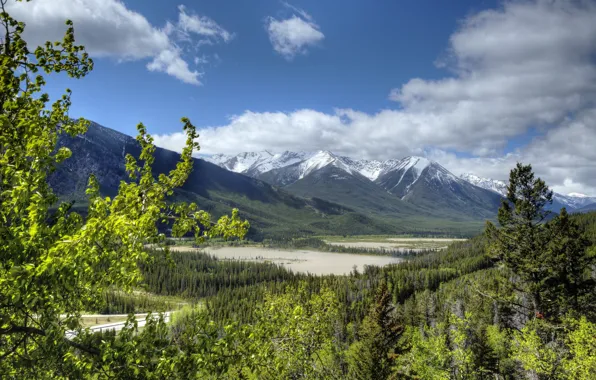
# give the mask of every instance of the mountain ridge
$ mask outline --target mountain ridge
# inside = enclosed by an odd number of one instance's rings
[[[337,155],[329,151],[305,152],[285,152],[277,154],[258,152],[247,152],[234,156],[219,155],[209,159],[219,165],[265,181],[273,185],[282,187],[301,196],[317,196],[354,208],[361,209],[365,203],[375,210],[382,210],[382,204],[371,204],[365,199],[365,193],[372,199],[385,203],[388,208],[409,208],[396,200],[419,207],[420,213],[433,214],[463,219],[478,219],[494,217],[500,198],[493,193],[459,178],[436,162],[424,157],[414,156],[382,161],[374,160],[359,160],[344,156]],[[327,172],[328,178],[323,180],[321,172]],[[389,198],[381,193],[391,194],[394,198]],[[331,166],[338,170],[327,170]],[[314,177],[309,179],[316,172],[320,173]],[[345,195],[352,194],[352,200]],[[344,179],[341,183],[335,179]]]
[[[374,212],[362,207],[357,208],[315,196],[301,197],[287,190],[249,176],[233,172],[196,157],[193,170],[184,186],[175,191],[173,200],[197,202],[198,206],[217,217],[229,213],[233,207],[240,208],[240,215],[251,222],[250,238],[254,240],[272,236],[283,236],[345,234],[444,234],[460,236],[470,236],[482,228],[480,221],[460,218],[456,220],[433,216],[410,205],[403,205],[397,198],[391,212]],[[93,173],[99,181],[101,194],[111,196],[117,194],[120,182],[128,179],[124,167],[124,156],[129,153],[138,158],[141,149],[134,138],[92,122],[86,134],[74,137],[63,135],[59,138],[58,145],[69,147],[73,155],[56,169],[49,178],[50,184],[60,199],[74,201],[76,209],[84,213],[87,199],[85,192],[89,176]],[[180,154],[157,147],[155,153],[154,175],[169,172],[178,161]],[[342,165],[330,167],[338,170],[338,176],[346,172]],[[386,208],[383,203],[377,207]],[[368,179],[357,177],[363,181]]]

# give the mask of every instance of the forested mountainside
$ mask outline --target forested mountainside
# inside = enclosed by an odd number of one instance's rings
[[[226,170],[201,159],[194,159],[193,171],[184,186],[176,190],[173,200],[182,200],[195,202],[202,208],[217,216],[225,214],[232,207],[239,207],[241,216],[251,222],[250,238],[259,240],[265,236],[284,235],[297,236],[315,234],[397,234],[407,233],[469,236],[481,230],[485,216],[489,217],[487,213],[446,212],[433,207],[432,201],[426,201],[426,207],[418,207],[389,194],[362,176],[354,177],[353,187],[346,187],[346,181],[330,175],[317,185],[312,183],[322,172],[318,171],[287,188],[279,188],[261,180]],[[86,207],[85,191],[90,174],[96,175],[102,193],[111,196],[117,193],[119,183],[127,178],[124,165],[124,156],[129,153],[137,157],[141,150],[135,139],[92,122],[86,135],[73,137],[62,135],[58,145],[71,148],[73,158],[60,165],[57,171],[50,176],[50,183],[61,198],[75,201],[75,206]],[[154,171],[155,175],[167,172],[173,168],[180,154],[156,147]],[[299,191],[300,185],[309,191]]]

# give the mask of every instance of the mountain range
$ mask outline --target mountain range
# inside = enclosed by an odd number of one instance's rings
[[[216,217],[229,213],[232,207],[239,208],[241,216],[251,222],[250,237],[255,240],[279,235],[380,234],[473,235],[481,230],[486,219],[494,219],[506,184],[486,179],[477,180],[471,176],[459,178],[438,163],[422,157],[408,157],[383,161],[353,159],[327,151],[270,153],[266,152],[240,153],[234,156],[220,155],[195,158],[193,171],[183,187],[175,191],[172,200],[193,201]],[[136,139],[92,122],[87,134],[74,137],[61,135],[58,143],[71,149],[72,157],[64,162],[50,177],[50,184],[61,199],[74,201],[76,206],[83,212],[86,206],[85,190],[89,176],[93,174],[97,177],[102,194],[113,196],[117,193],[120,182],[127,179],[124,167],[124,156],[129,153],[138,158],[140,148]],[[157,147],[155,154],[154,174],[165,173],[172,169],[180,158],[178,153]],[[557,195],[557,199],[568,207],[588,207],[592,198],[575,195]]]
[[[569,212],[586,212],[596,210],[596,197],[592,197],[579,193],[571,193],[566,195],[555,192],[553,192],[553,203],[551,207],[553,211],[558,211],[564,206]],[[463,179],[475,185],[499,194],[505,198],[507,194],[507,182],[488,178],[483,178],[469,173],[459,176]]]
[[[354,205],[356,192],[350,190],[351,201],[341,196],[343,190],[353,187],[355,178],[363,181],[363,176],[378,187],[366,190],[369,195],[378,193],[379,188],[411,204],[432,210],[436,216],[448,211],[451,218],[464,217],[492,217],[499,204],[499,198],[506,196],[508,184],[504,181],[480,177],[470,173],[464,174],[458,178],[436,162],[420,157],[411,156],[400,159],[378,160],[360,160],[334,154],[328,151],[272,153],[268,151],[241,153],[237,155],[227,155],[219,154],[204,158],[209,161],[229,170],[257,178],[305,196],[316,194],[341,203]],[[551,209],[557,213],[563,206],[572,212],[590,208],[596,202],[596,198],[576,193],[566,194],[554,193]],[[307,178],[315,173],[318,179],[315,183]],[[336,184],[334,180],[342,179],[344,184]],[[327,171],[326,183],[321,181]],[[478,187],[489,192],[479,191]]]
[[[373,160],[358,160],[338,155],[328,151],[306,152],[286,152],[275,154],[267,151],[242,153],[234,156],[216,155],[204,158],[223,168],[260,179],[275,186],[281,187],[292,193],[305,197],[314,196],[351,207],[360,211],[384,215],[398,212],[432,216],[454,221],[476,221],[493,218],[500,203],[500,195],[474,185],[454,175],[438,163],[422,157],[413,156],[383,161]]]
[[[300,185],[307,186],[307,181],[314,181],[324,173],[323,167],[309,167],[302,180],[293,183],[294,189],[269,183],[261,179],[228,170],[198,157],[194,161],[193,171],[183,187],[175,191],[172,200],[190,201],[195,202],[202,208],[212,213],[214,217],[229,213],[232,207],[239,208],[241,216],[251,222],[250,238],[257,240],[265,237],[299,235],[406,234],[473,235],[482,228],[482,219],[466,217],[454,217],[427,209],[421,209],[385,191],[378,191],[378,187],[367,178],[354,172],[350,178],[357,187],[344,191],[343,196],[327,197],[325,191],[320,191],[319,195],[301,190]],[[93,174],[97,177],[102,194],[112,196],[116,195],[121,181],[128,180],[124,166],[124,156],[129,153],[138,158],[140,148],[136,139],[92,122],[86,134],[74,137],[61,135],[57,144],[71,148],[72,156],[62,164],[49,177],[50,184],[61,199],[75,202],[75,208],[84,213],[86,208],[86,199],[85,191],[89,176]],[[157,147],[155,153],[154,174],[166,173],[174,167],[180,157],[178,153]],[[344,169],[337,172],[329,172],[328,180],[343,184]],[[346,200],[337,203],[331,199]],[[329,171],[336,166],[329,166]]]

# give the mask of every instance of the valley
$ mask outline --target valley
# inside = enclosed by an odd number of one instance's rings
[[[347,275],[355,268],[359,271],[363,271],[365,266],[383,266],[401,262],[410,256],[418,254],[427,254],[434,251],[446,249],[449,244],[455,241],[462,241],[466,239],[428,238],[412,238],[377,236],[354,236],[350,238],[336,237],[326,237],[325,240],[306,239],[303,248],[284,247],[269,243],[245,242],[241,245],[221,243],[212,243],[200,248],[192,247],[191,241],[182,241],[170,247],[170,251],[191,254],[200,252],[210,255],[215,259],[222,260],[263,262],[282,265],[286,269],[298,273],[320,275]],[[326,250],[321,250],[322,246],[318,242],[327,243]]]

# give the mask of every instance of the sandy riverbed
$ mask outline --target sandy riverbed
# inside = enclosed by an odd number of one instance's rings
[[[393,243],[389,242],[379,242],[357,241],[350,241],[334,242],[328,241],[325,243],[332,245],[349,247],[362,248],[372,248],[370,249],[379,248],[383,248],[397,250],[408,250],[411,249],[407,247],[406,244]]]
[[[399,242],[418,242],[416,241],[423,242],[447,242],[464,241],[468,239],[447,238],[387,238],[387,240]]]
[[[363,270],[364,265],[371,265],[382,266],[402,261],[402,259],[388,256],[381,256],[346,254],[301,250],[285,250],[271,249],[256,247],[210,247],[202,249],[207,253],[211,254],[222,259],[252,260],[261,261],[269,261],[282,265],[295,272],[310,273],[319,275],[328,274],[344,275],[350,273],[355,265],[357,266],[359,271]],[[171,247],[172,250],[185,251],[198,250],[193,248],[183,247]]]

